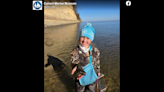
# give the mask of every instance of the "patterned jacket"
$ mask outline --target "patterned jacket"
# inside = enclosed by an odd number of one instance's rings
[[[79,63],[82,65],[80,66],[84,66],[88,64],[89,62],[89,53],[90,51],[89,51],[86,53],[82,52],[82,50],[78,47],[80,46],[76,46],[71,53],[72,57],[71,55],[71,64],[72,70],[74,66]],[[92,49],[91,48],[91,52],[92,64],[95,70],[96,74],[99,73],[100,73],[100,62],[99,57],[100,59],[100,54],[99,50],[95,47],[91,45]]]

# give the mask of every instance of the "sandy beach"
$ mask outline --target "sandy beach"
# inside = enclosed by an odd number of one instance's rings
[[[49,26],[56,26],[68,24],[76,23],[80,23],[82,21],[76,20],[58,20],[54,19],[56,20],[48,19],[44,19],[44,25]]]

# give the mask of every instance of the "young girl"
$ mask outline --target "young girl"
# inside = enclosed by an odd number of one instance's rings
[[[72,56],[71,59],[72,73],[70,74],[74,74],[74,72],[75,72],[77,68],[77,64],[80,64],[83,68],[86,73],[86,75],[79,74],[76,78],[75,81],[76,88],[76,92],[95,92],[96,80],[97,77],[95,76],[100,76],[100,63],[99,56],[100,58],[100,53],[98,49],[92,45],[91,44],[92,40],[93,42],[95,32],[93,27],[92,27],[91,23],[87,23],[82,29],[80,32],[80,35],[79,42],[78,46],[75,47],[71,53]],[[91,68],[90,72],[86,71],[84,67],[91,67],[90,70]],[[87,81],[88,84],[85,84],[86,82]],[[93,82],[88,83],[90,82],[88,81],[92,81]],[[93,67],[93,72],[92,69],[92,65]],[[87,77],[87,78],[84,77],[88,76]]]

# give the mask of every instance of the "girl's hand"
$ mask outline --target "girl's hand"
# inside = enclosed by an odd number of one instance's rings
[[[100,73],[96,74],[99,76],[100,76]]]
[[[77,66],[75,66],[72,70],[71,74],[73,75],[77,68]]]
[[[76,72],[77,67],[77,66],[73,68],[71,74],[74,74],[75,70]],[[77,78],[78,81],[80,79],[84,76],[80,74],[79,74]]]
[[[77,78],[78,81],[80,79],[84,76],[80,74],[79,74]]]

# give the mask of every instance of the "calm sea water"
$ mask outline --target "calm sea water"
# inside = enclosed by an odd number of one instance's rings
[[[81,29],[86,23],[87,22],[83,22],[78,24],[73,24],[58,26],[51,26],[45,27],[44,32],[45,30],[44,39],[44,43],[45,41],[44,48],[44,62],[45,66],[48,62],[52,63],[48,66],[44,68],[44,91],[47,92],[75,92],[74,87],[75,87],[74,82],[73,76],[69,73],[71,73],[70,60],[71,58],[70,53],[75,46],[77,45],[77,41],[79,37],[79,33]],[[106,92],[119,92],[120,90],[120,62],[120,21],[100,21],[98,22],[90,22],[94,28],[95,30],[95,35],[94,40],[92,43],[99,49],[100,53],[100,58],[101,72],[105,75],[104,77],[106,82],[106,86],[108,87]],[[62,65],[61,62],[65,64],[63,68],[57,67]]]

